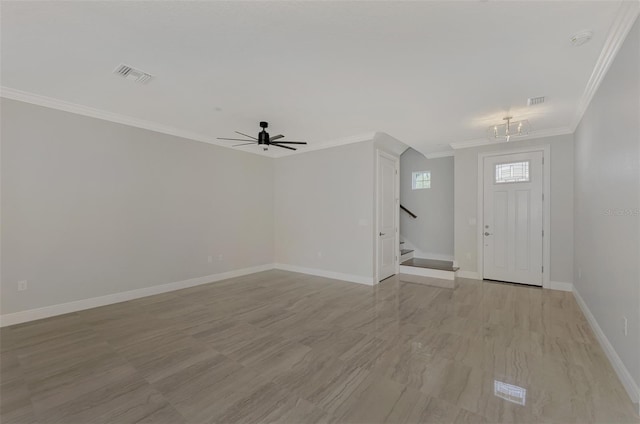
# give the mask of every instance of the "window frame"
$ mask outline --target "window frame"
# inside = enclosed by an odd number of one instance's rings
[[[495,163],[493,171],[493,184],[508,184],[531,183],[531,160],[529,159],[515,162],[511,161],[507,162]],[[526,169],[527,171],[526,180],[516,181],[498,181],[498,177],[497,173],[499,166],[506,165],[519,164],[521,163],[527,163]]]
[[[431,171],[413,171],[412,174],[412,190],[416,190],[431,189]],[[418,187],[418,182],[424,186]],[[418,180],[419,175],[421,177],[419,182]]]

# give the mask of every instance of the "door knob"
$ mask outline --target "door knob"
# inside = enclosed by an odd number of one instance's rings
[[[384,236],[386,234],[381,232],[379,234],[380,236]]]
[[[487,236],[491,235],[491,233],[487,232],[485,232],[484,235]]]

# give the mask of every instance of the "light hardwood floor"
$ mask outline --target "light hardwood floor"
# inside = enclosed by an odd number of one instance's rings
[[[570,293],[460,279],[455,291],[402,282],[393,277],[374,287],[281,271],[271,271],[1,329],[1,390],[0,423],[132,423],[339,422],[368,423],[529,422],[536,423],[639,422],[631,403]],[[511,394],[495,391],[503,383],[513,386]]]

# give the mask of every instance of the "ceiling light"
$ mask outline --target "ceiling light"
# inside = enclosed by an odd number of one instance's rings
[[[513,137],[520,137],[528,135],[530,131],[530,125],[528,120],[512,121],[512,117],[509,116],[502,119],[507,123],[491,126],[488,128],[487,133],[488,138],[493,139],[504,139],[508,142]]]
[[[593,32],[591,31],[582,31],[575,34],[573,34],[570,38],[571,45],[575,47],[580,46],[586,43],[591,40],[593,36]]]

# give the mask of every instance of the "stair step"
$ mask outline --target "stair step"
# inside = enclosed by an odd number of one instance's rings
[[[413,252],[415,250],[409,249],[401,249],[400,252],[401,256],[402,256],[409,253]]]
[[[422,258],[412,258],[401,262],[400,267],[401,281],[426,284],[449,288],[454,288],[455,275],[459,267],[454,267],[452,261],[445,261],[433,260]]]
[[[407,268],[412,269],[409,267],[401,267],[400,273],[398,277],[400,281],[405,282],[414,283],[449,289],[455,289],[456,286],[455,273],[444,271],[424,269],[426,271],[451,274],[449,275],[431,274],[430,272],[425,275],[412,274],[403,272],[403,268]]]
[[[460,268],[453,266],[453,261],[447,261],[435,260],[420,258],[412,258],[401,263],[401,265],[406,266],[446,271],[455,272]]]
[[[405,242],[404,241],[400,241],[399,244],[405,244]]]

